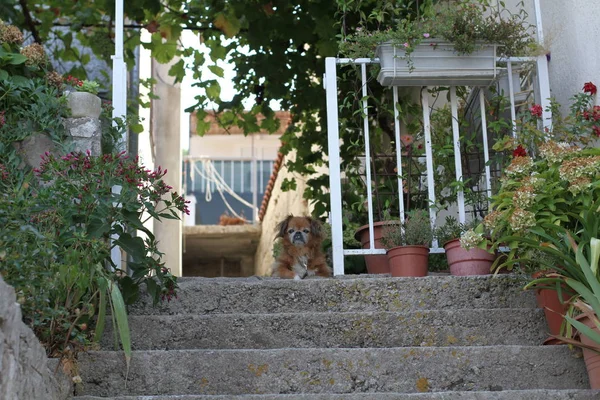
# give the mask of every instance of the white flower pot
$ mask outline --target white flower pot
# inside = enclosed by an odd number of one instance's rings
[[[497,76],[496,57],[496,51],[497,45],[489,44],[479,44],[479,49],[470,54],[460,55],[455,52],[453,44],[446,42],[439,42],[432,40],[426,40],[415,46],[414,50],[410,55],[411,69],[405,54],[404,47],[394,46],[390,43],[384,43],[377,47],[376,54],[380,61],[381,70],[376,79],[384,86],[446,86],[453,85],[476,86],[486,86],[492,83]]]
[[[70,109],[72,118],[80,118],[84,117],[99,118],[101,111],[101,99],[96,95],[86,92],[70,92],[67,96],[67,102]]]

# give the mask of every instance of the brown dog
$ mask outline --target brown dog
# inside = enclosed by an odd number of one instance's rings
[[[295,217],[290,214],[287,218],[279,223],[276,230],[277,233],[276,238],[282,237],[283,247],[283,251],[275,262],[273,269],[272,276],[276,277],[293,279],[298,280],[303,279],[308,276],[313,276],[330,277],[332,274],[331,269],[327,266],[325,258],[321,251],[322,233],[322,227],[318,220],[308,217]]]

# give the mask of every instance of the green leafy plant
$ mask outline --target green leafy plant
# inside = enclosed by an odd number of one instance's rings
[[[563,227],[555,225],[546,227],[547,232],[535,231],[539,238],[538,244],[533,240],[526,242],[530,247],[536,249],[540,252],[551,255],[557,262],[553,264],[546,264],[547,271],[542,277],[535,279],[526,285],[524,289],[534,289],[547,288],[557,290],[561,299],[562,292],[568,289],[570,297],[569,306],[561,332],[564,336],[555,336],[560,340],[575,345],[585,347],[580,341],[575,339],[577,330],[594,341],[596,345],[589,348],[600,351],[600,335],[573,317],[578,313],[583,313],[600,328],[598,317],[600,310],[600,276],[598,272],[598,264],[600,256],[600,241],[598,237],[600,230],[600,219],[597,215],[600,211],[600,201],[580,215],[574,216],[579,223],[577,231],[570,231]]]
[[[523,11],[512,14],[501,5],[494,7],[486,0],[473,1],[461,0],[455,2],[441,3],[434,6],[432,2],[420,9],[418,13],[408,15],[397,21],[394,27],[384,30],[378,29],[372,30],[364,27],[355,33],[344,38],[340,45],[340,52],[351,58],[373,57],[375,48],[384,42],[388,42],[404,51],[407,62],[411,66],[410,55],[418,44],[426,40],[434,46],[440,41],[447,41],[453,43],[456,52],[460,54],[468,54],[473,52],[483,43],[498,44],[500,53],[507,56],[526,54],[534,42],[531,36],[532,25],[527,22],[527,14]]]
[[[110,307],[114,325],[128,358],[131,353],[125,306],[136,301],[143,283],[155,302],[172,299],[177,288],[176,279],[162,263],[155,238],[143,224],[150,218],[157,220],[179,218],[177,211],[188,212],[184,199],[176,193],[163,180],[165,173],[160,167],[154,171],[147,170],[134,159],[130,159],[122,153],[92,157],[89,153],[70,153],[62,157],[45,153],[39,168],[34,170],[35,178],[29,173],[11,177],[12,171],[8,169],[3,176],[3,190],[0,197],[0,242],[3,250],[0,271],[9,284],[14,286],[23,305],[25,319],[34,329],[51,355],[61,355],[65,349],[77,350],[100,338],[105,325],[106,308]],[[127,252],[131,259],[121,270],[113,264],[110,255],[113,246],[118,246]],[[132,229],[144,232],[145,238],[131,236]],[[38,279],[44,275],[49,279]]]
[[[484,218],[484,224],[491,232],[495,248],[507,245],[511,252],[496,260],[495,267],[513,268],[517,259],[533,258],[529,252],[533,249],[526,243],[537,240],[540,234],[553,232],[553,225],[575,232],[580,223],[576,216],[581,215],[600,199],[600,148],[586,148],[600,132],[600,108],[592,105],[596,87],[591,83],[586,84],[587,92],[577,94],[571,107],[571,115],[563,119],[558,116],[554,132],[546,132],[536,127],[542,116],[542,108],[538,105],[532,105],[518,124],[517,140],[506,138],[497,142],[496,151],[512,151],[512,159],[504,171],[499,191],[493,198],[492,205],[493,211]],[[535,263],[528,263],[533,269]]]
[[[483,233],[479,231],[481,223],[478,219],[473,219],[465,223],[461,223],[453,216],[447,216],[443,224],[437,226],[434,230],[434,237],[438,238],[438,243],[442,245],[447,242],[456,239],[460,239],[468,232],[469,232],[468,236],[477,235],[481,235],[481,240],[471,247],[478,247],[481,241],[483,241]]]
[[[399,246],[416,245],[425,246],[429,247],[433,238],[433,233],[428,213],[423,210],[414,210],[408,213],[404,223],[385,227],[383,232],[382,243],[387,249]]]
[[[98,94],[99,90],[100,90],[100,86],[98,82],[91,80],[83,80],[81,85],[78,89],[78,91],[83,92],[87,92],[95,95]]]

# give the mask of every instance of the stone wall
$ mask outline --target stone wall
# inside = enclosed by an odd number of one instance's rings
[[[45,350],[32,331],[23,323],[20,307],[16,300],[14,289],[3,281],[0,275],[0,399],[13,400],[63,400],[71,397],[72,389],[69,378],[60,371],[55,372],[56,362],[51,362],[47,359]]]
[[[89,150],[93,156],[101,156],[101,121],[97,118],[85,117],[79,118],[66,118],[64,121],[67,132],[69,136],[64,144],[64,149],[69,151],[82,152]],[[38,133],[30,136],[22,141],[13,143],[26,164],[33,168],[39,167],[40,161],[40,156],[46,152],[55,153],[57,150],[57,145],[45,134]]]

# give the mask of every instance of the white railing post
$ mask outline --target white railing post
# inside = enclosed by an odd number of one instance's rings
[[[394,117],[396,149],[396,154],[397,172],[398,176],[397,179],[398,185],[399,207],[399,214],[400,220],[403,224],[405,219],[404,213],[403,184],[402,156],[401,155],[402,147],[400,129],[400,121],[398,109],[398,87],[394,85],[393,89],[394,113]]]
[[[544,130],[552,131],[552,115],[549,109],[551,95],[550,90],[548,66],[548,61],[545,55],[537,56],[536,65],[537,63],[537,70],[538,88],[539,92],[538,97],[539,102],[542,107],[542,122]],[[536,30],[538,38],[538,43],[544,46],[544,34],[542,20],[540,1],[538,0],[534,0],[534,5],[536,20]]]
[[[361,77],[363,118],[363,131],[365,143],[365,174],[366,178],[367,194],[369,233],[369,238],[370,250],[373,250],[375,245],[374,240],[373,214],[372,193],[371,166],[370,143],[369,123],[368,119],[367,88],[367,83],[366,64],[362,63],[361,66]]]
[[[509,58],[507,61],[507,68],[508,80],[509,92],[510,108],[512,128],[512,134],[515,139],[517,134],[516,132],[517,128],[516,125],[516,108],[514,95],[514,91],[512,71],[512,63]]]
[[[339,151],[340,142],[339,137],[337,83],[336,58],[332,57],[327,57],[325,61],[325,71],[324,82],[326,91],[327,113],[328,150],[329,160],[330,186],[330,218],[332,239],[333,265],[334,275],[344,275],[344,260],[343,237],[342,214],[341,181],[341,163]]]
[[[425,140],[426,162],[427,171],[428,193],[429,205],[430,221],[432,229],[435,229],[436,219],[437,218],[435,208],[436,199],[435,194],[433,160],[431,134],[430,112],[429,107],[429,101],[427,89],[425,86],[421,91],[422,104],[423,110],[424,134]],[[432,248],[438,248],[438,244],[437,239],[434,239],[432,243]]]
[[[480,101],[480,106],[482,129],[482,134],[484,150],[485,174],[486,185],[486,189],[488,200],[488,210],[491,205],[490,201],[492,195],[491,182],[491,173],[489,163],[489,152],[488,143],[487,124],[487,120],[485,110],[485,98],[484,91],[480,89],[479,93]]]
[[[460,136],[458,118],[458,104],[455,86],[451,86],[450,89],[451,111],[452,117],[452,125],[454,148],[455,172],[456,181],[464,183],[462,171],[462,160],[460,146]],[[461,185],[457,192],[457,197],[459,216],[459,222],[464,223],[466,222],[464,192]]]

